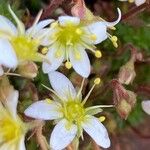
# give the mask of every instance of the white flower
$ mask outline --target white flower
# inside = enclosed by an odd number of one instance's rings
[[[142,103],[142,107],[145,112],[150,115],[150,100],[144,100]]]
[[[14,90],[12,91],[11,91],[6,99],[4,100],[1,99],[2,102],[3,100],[3,105],[1,101],[0,104],[0,149],[3,150],[25,150],[25,145],[24,143],[25,135],[28,130],[28,125],[24,123],[23,122],[18,116],[16,110],[17,112],[18,95],[18,91]]]
[[[112,36],[107,32],[107,28],[111,28],[111,29],[119,22],[121,18],[121,13],[119,8],[118,11],[119,16],[117,20],[113,22],[110,23],[103,20],[101,21],[89,24],[88,25],[82,22],[78,17],[64,16],[59,17],[58,20],[51,24],[50,30],[48,36],[50,38],[46,38],[45,42],[50,45],[49,50],[47,54],[47,59],[51,61],[51,65],[45,62],[43,64],[43,71],[44,73],[48,73],[57,69],[62,63],[66,61],[65,66],[69,69],[73,66],[74,70],[79,74],[84,77],[88,77],[90,73],[90,62],[87,54],[85,50],[86,49],[90,50],[93,54],[94,53],[97,58],[100,58],[102,54],[101,53],[100,51],[96,49],[95,45],[102,42],[103,41],[109,37],[115,46],[117,47],[117,38],[116,36]]]
[[[95,79],[93,87],[91,89],[87,95],[82,102],[82,96],[81,92],[83,87],[84,81],[83,79],[81,86],[81,87],[77,93],[71,82],[62,74],[58,72],[50,72],[49,75],[50,82],[54,90],[50,89],[57,97],[53,101],[49,99],[39,101],[35,103],[34,103],[25,110],[25,114],[28,116],[39,119],[46,120],[55,120],[57,123],[52,132],[50,139],[50,147],[54,150],[59,150],[64,149],[67,145],[71,143],[75,137],[79,138],[80,136],[83,137],[83,129],[89,134],[98,145],[102,147],[107,148],[110,146],[110,142],[106,128],[102,124],[99,119],[93,116],[94,115],[102,111],[101,107],[103,107],[101,105],[85,108],[84,104],[85,104],[90,94],[95,86],[96,85],[100,83],[100,79],[99,78]]]
[[[0,15],[0,75],[4,74],[3,73],[3,69],[2,66],[4,66],[8,68],[16,68],[18,64],[24,61],[30,60],[31,61],[41,61],[45,58],[44,57],[42,54],[38,53],[38,47],[41,45],[43,45],[44,36],[47,32],[47,29],[42,29],[53,21],[54,20],[49,19],[42,21],[38,23],[39,19],[41,15],[42,11],[38,14],[37,18],[36,18],[34,23],[29,29],[25,30],[25,26],[24,25],[17,17],[11,9],[9,5],[9,10],[10,12],[17,24],[17,29],[15,26],[12,22],[3,16]]]
[[[131,3],[135,2],[136,5],[139,6],[146,2],[146,0],[118,0],[121,1],[127,1]]]

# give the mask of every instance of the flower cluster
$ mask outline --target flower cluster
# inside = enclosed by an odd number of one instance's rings
[[[53,93],[53,99],[48,98],[35,102],[25,110],[25,115],[34,119],[45,120],[53,120],[56,124],[51,134],[50,141],[50,148],[57,150],[63,149],[73,142],[81,137],[83,140],[83,130],[87,132],[94,141],[100,146],[107,149],[110,145],[110,140],[106,129],[99,118],[93,117],[103,111],[102,107],[113,107],[113,105],[100,105],[88,107],[85,106],[86,102],[95,86],[100,84],[100,78],[96,78],[92,87],[84,99],[82,96],[82,91],[84,84],[85,78],[88,78],[91,72],[91,67],[90,60],[87,54],[86,49],[87,49],[94,54],[96,58],[101,58],[102,54],[100,50],[97,49],[96,44],[98,44],[109,38],[115,47],[118,48],[117,37],[108,33],[108,29],[115,29],[115,25],[121,20],[121,12],[119,8],[117,9],[118,13],[118,19],[113,22],[108,22],[102,19],[97,20],[93,20],[89,22],[82,18],[75,16],[60,16],[58,20],[48,19],[39,21],[43,11],[40,11],[32,25],[27,30],[24,24],[16,15],[13,11],[10,6],[7,7],[16,24],[16,26],[8,19],[5,17],[0,15],[0,80],[4,80],[9,75],[15,75],[33,79],[38,74],[38,68],[36,62],[42,63],[42,67],[43,73],[48,74],[50,83],[53,89],[51,89],[43,85]],[[24,122],[17,114],[17,107],[19,92],[15,90],[7,91],[9,94],[5,95],[4,92],[0,92],[0,149],[5,150],[5,149],[16,150],[25,150],[25,145],[24,143],[25,135],[29,129],[34,128],[32,122],[29,124]],[[80,89],[76,90],[66,76],[56,71],[63,64],[68,69],[73,68],[77,73],[83,77]]]

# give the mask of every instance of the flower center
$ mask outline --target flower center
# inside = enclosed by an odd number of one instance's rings
[[[69,101],[65,103],[64,110],[63,110],[65,118],[70,122],[73,123],[77,124],[77,125],[81,123],[84,119],[85,114],[85,110],[82,104],[78,101]]]
[[[1,120],[0,121],[0,131],[2,138],[3,140],[4,138],[4,142],[6,142],[11,141],[11,140],[20,138],[21,134],[22,134],[23,130],[20,124],[17,122],[13,120],[9,117],[8,116],[6,117]]]
[[[83,36],[85,31],[82,29],[80,25],[76,26],[71,24],[71,25],[69,24],[64,27],[60,26],[57,28],[59,28],[59,32],[56,33],[57,40],[63,45],[65,46],[67,45],[71,45],[71,46],[75,44],[80,42],[81,41],[81,37]]]
[[[42,61],[42,57],[41,57],[40,53],[38,53],[39,42],[38,41],[25,36],[20,36],[12,38],[11,42],[18,58],[21,61],[27,60],[36,61]]]

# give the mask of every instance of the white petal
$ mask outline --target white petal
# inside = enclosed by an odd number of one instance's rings
[[[13,35],[16,35],[17,34],[17,30],[13,23],[5,17],[0,15],[0,31],[5,31],[3,32],[9,33]]]
[[[145,112],[150,115],[150,100],[146,100],[142,102],[142,107]]]
[[[54,150],[61,150],[63,149],[70,144],[76,135],[77,131],[77,126],[72,124],[72,125],[69,126],[68,123],[68,121],[64,119],[60,121],[54,128],[51,134],[50,143],[50,147]]]
[[[94,44],[96,44],[100,43],[106,39],[107,39],[108,35],[107,34],[107,26],[103,23],[105,22],[100,21],[102,22],[97,22],[92,24],[87,27],[92,34],[95,34],[97,39],[94,41]]]
[[[1,53],[0,58],[0,64],[6,66],[4,67],[12,68],[16,68],[16,67],[18,63],[17,58],[12,46],[11,45],[8,40],[4,39],[0,39],[0,55]]]
[[[118,25],[118,23],[121,19],[121,11],[118,7],[117,9],[118,13],[118,19],[116,21],[112,22],[105,22],[104,20],[104,24],[105,23],[107,27],[112,27],[116,25],[117,23]]]
[[[25,143],[25,137],[23,135],[20,139],[18,147],[18,150],[26,150],[25,145],[24,141]]]
[[[44,120],[49,120],[58,119],[62,117],[63,115],[60,111],[61,106],[60,105],[59,103],[55,102],[48,102],[45,100],[41,101],[39,101],[34,103],[27,108],[24,113],[26,114],[24,115],[34,118]]]
[[[1,65],[0,66],[0,75],[1,77],[4,73],[4,71]]]
[[[62,16],[58,18],[58,20],[61,26],[66,26],[67,24],[71,24],[77,26],[75,25],[79,25],[80,21],[80,18],[76,17],[68,16]]]
[[[138,6],[139,6],[146,2],[146,0],[135,0],[135,4]]]
[[[46,56],[46,57],[50,62],[50,64],[46,63],[48,62],[43,62],[42,68],[44,73],[49,73],[51,71],[55,71],[57,68],[58,70],[58,68],[62,63],[64,59],[64,50],[62,50],[62,54],[58,59],[56,56],[56,51],[59,49],[55,46],[54,46],[50,48],[49,49],[49,50]]]
[[[41,30],[55,20],[51,19],[47,19],[42,21],[41,21],[37,24],[36,25],[29,28],[26,32],[26,33],[31,35],[32,36],[33,36],[39,32]]]
[[[63,99],[67,100],[68,96],[71,96],[73,99],[76,95],[76,93],[75,89],[69,79],[64,75],[63,74],[56,71],[55,72],[51,72],[48,74],[50,82],[52,87],[58,94]]]
[[[19,92],[16,90],[12,90],[9,94],[6,101],[5,100],[5,105],[8,109],[13,117],[16,118],[17,112],[17,107],[19,95]]]
[[[110,140],[108,136],[107,130],[106,129],[100,121],[96,118],[92,116],[87,116],[87,120],[82,124],[83,129],[89,134],[98,145],[104,148],[106,148],[110,147]]]
[[[70,51],[69,55],[71,64],[72,64],[75,71],[82,76],[86,78],[89,76],[91,69],[90,62],[87,54],[83,47],[79,46],[77,46],[77,51],[78,51],[80,55],[80,59],[76,59],[73,50]]]
[[[34,38],[39,38],[39,34],[42,38],[41,39],[41,45],[46,46],[52,45],[57,39],[58,38],[52,38],[52,37],[56,32],[60,32],[56,30],[58,29],[52,28],[45,28],[43,29],[39,32],[39,33],[34,36]]]

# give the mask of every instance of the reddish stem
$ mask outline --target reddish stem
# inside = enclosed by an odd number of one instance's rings
[[[135,7],[125,14],[123,15],[121,20],[124,21],[137,14],[144,11],[146,9],[150,7],[150,2],[148,2],[150,1],[146,2],[143,4],[137,7]]]

